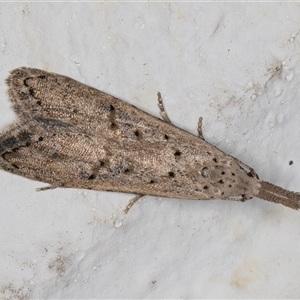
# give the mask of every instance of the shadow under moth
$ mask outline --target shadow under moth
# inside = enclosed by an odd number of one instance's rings
[[[12,70],[7,80],[9,97],[18,116],[18,121],[0,134],[0,168],[18,175],[50,184],[50,188],[62,187],[133,193],[138,195],[133,202],[142,195],[151,195],[165,197],[196,200],[225,199],[243,201],[256,197],[297,209],[300,207],[300,194],[288,191],[265,181],[260,181],[254,170],[233,157],[223,152],[203,139],[201,129],[201,117],[198,126],[199,137],[172,125],[163,107],[159,92],[158,97],[162,120],[151,115],[119,99],[67,77],[37,69],[23,67]]]

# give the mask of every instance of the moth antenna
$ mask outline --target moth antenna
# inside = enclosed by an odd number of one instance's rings
[[[279,203],[285,206],[295,209],[300,209],[300,193],[298,193],[286,190],[280,187],[264,181],[261,181],[261,187],[259,193],[255,196],[257,197],[271,202],[278,203]]]

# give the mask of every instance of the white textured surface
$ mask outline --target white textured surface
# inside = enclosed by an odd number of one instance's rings
[[[195,133],[198,117],[204,116],[203,130],[206,140],[237,157],[254,168],[262,179],[292,190],[300,191],[300,102],[300,59],[300,7],[298,3],[134,3],[0,3],[0,79],[1,129],[15,118],[9,103],[4,82],[9,70],[19,66],[35,67],[64,74],[119,97],[158,117],[156,91],[162,92],[166,109],[174,124]],[[60,189],[37,193],[34,189],[45,185],[0,171],[0,299],[59,298],[208,298],[300,298],[300,213],[284,207],[256,199],[243,203],[224,201],[194,201],[144,197],[124,216],[123,209],[133,196],[115,193]]]

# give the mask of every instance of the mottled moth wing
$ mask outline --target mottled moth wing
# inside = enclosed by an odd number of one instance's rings
[[[137,108],[116,98],[67,77],[31,68],[20,68],[12,71],[7,81],[9,88],[8,92],[16,112],[21,120],[19,125],[14,125],[0,136],[0,143],[7,138],[7,132],[12,133],[15,138],[9,141],[10,148],[2,148],[0,163],[2,168],[23,176],[49,183],[56,187],[69,187],[99,190],[110,190],[170,197],[193,199],[210,199],[214,198],[225,199],[231,196],[240,196],[245,198],[256,195],[259,191],[260,183],[246,173],[234,159],[213,146],[185,131],[148,114]]]
[[[0,154],[1,156],[0,161],[0,165],[1,169],[21,175],[18,171],[19,168],[13,162],[9,156],[17,151],[22,155],[22,149],[28,147],[32,142],[36,142],[40,134],[38,128],[33,129],[35,122],[28,117],[27,122],[20,121],[12,125],[7,129],[1,133],[0,138]],[[36,135],[32,132],[39,133]]]

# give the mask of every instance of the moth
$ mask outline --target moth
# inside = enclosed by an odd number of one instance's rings
[[[0,134],[0,169],[19,175],[50,184],[50,188],[76,188],[111,191],[185,199],[203,200],[216,199],[225,199],[243,201],[256,197],[287,206],[294,209],[300,209],[300,194],[286,190],[265,181],[261,181],[255,171],[244,163],[220,150],[203,139],[201,127],[202,119],[199,119],[198,129],[199,137],[171,124],[163,106],[160,93],[158,99],[162,119],[153,116],[119,99],[67,77],[37,69],[22,67],[11,71],[7,81],[9,98],[18,117],[17,121]]]

